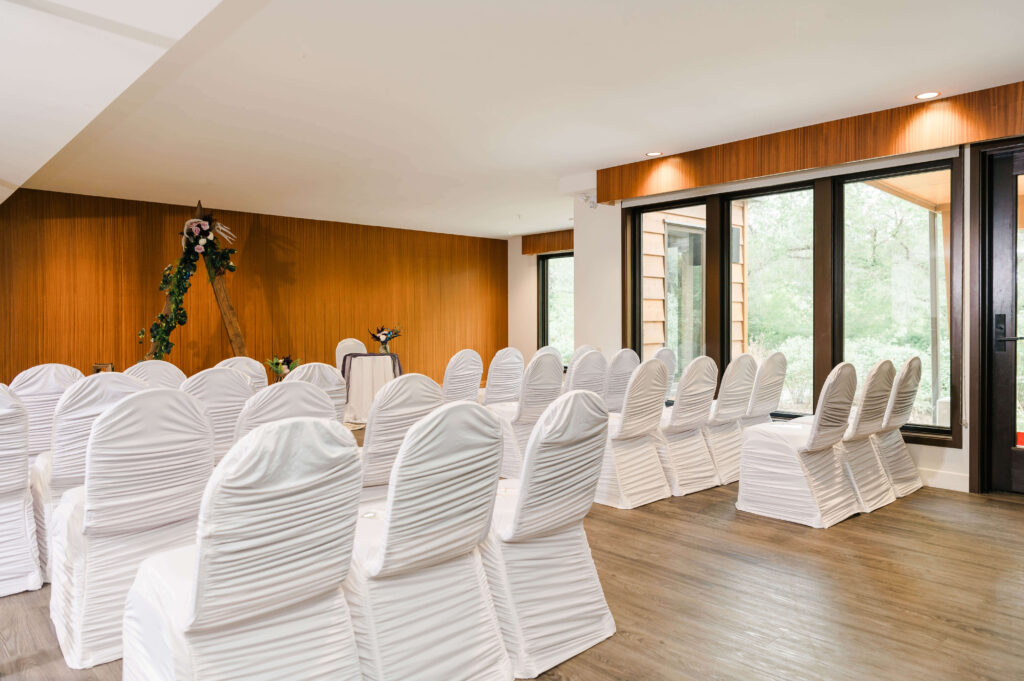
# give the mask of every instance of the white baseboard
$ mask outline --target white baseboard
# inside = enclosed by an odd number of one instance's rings
[[[969,492],[969,477],[967,474],[945,470],[939,470],[919,467],[919,471],[925,486],[963,492]]]

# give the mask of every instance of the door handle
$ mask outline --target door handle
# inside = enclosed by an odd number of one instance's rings
[[[1007,337],[997,338],[995,342],[1011,342],[1020,340],[1024,340],[1024,337],[1018,336],[1014,337]]]

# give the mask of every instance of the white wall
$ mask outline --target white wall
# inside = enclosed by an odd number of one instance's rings
[[[509,346],[519,349],[528,360],[537,349],[537,321],[538,317],[537,302],[537,257],[533,255],[522,255],[521,237],[515,237],[508,240],[508,332]]]
[[[589,202],[577,196],[574,201],[574,330],[576,346],[590,344],[598,347],[609,357],[622,347],[622,300],[621,241],[622,237],[621,208],[617,206],[597,205],[591,209]]]

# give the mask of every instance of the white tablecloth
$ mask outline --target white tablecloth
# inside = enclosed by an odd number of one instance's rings
[[[351,355],[347,388],[348,400],[345,421],[351,423],[365,423],[376,392],[386,383],[395,378],[395,364],[391,355]]]

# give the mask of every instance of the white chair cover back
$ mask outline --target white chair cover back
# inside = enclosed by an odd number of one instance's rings
[[[677,359],[674,351],[670,348],[666,347],[662,347],[654,353],[654,359],[657,359],[661,361],[665,364],[668,371],[668,380],[670,387],[676,375],[677,363]]]
[[[780,401],[785,379],[787,367],[787,361],[785,355],[780,352],[773,352],[767,356],[758,368],[745,418],[765,422],[770,421],[771,413],[777,410]]]
[[[710,415],[711,406],[717,385],[718,369],[714,360],[706,356],[700,356],[691,361],[684,370],[679,381],[673,405],[670,409],[669,419],[662,421],[661,428],[667,432],[679,432],[697,429],[706,423]]]
[[[371,577],[392,576],[435,565],[469,553],[487,536],[498,480],[502,449],[502,430],[496,416],[477,404],[460,402],[445,405],[424,418],[410,429],[396,458],[389,485],[383,541],[366,566]]]
[[[336,347],[336,367],[341,371],[344,358],[347,354],[365,354],[368,350],[363,342],[354,338],[346,338],[339,342]]]
[[[234,438],[236,442],[256,428],[267,423],[293,417],[305,417],[331,419],[337,419],[335,407],[330,398],[320,387],[301,381],[277,383],[255,394],[247,400],[239,416],[235,429]]]
[[[857,409],[851,413],[851,423],[838,450],[842,461],[855,489],[862,512],[870,512],[896,500],[895,492],[883,465],[872,444],[871,436],[881,431],[896,372],[892,362],[886,359],[875,364],[865,380],[859,395]]]
[[[42,584],[42,575],[37,553],[37,545],[29,491],[28,462],[29,420],[27,410],[11,389],[0,383],[0,597],[27,590],[38,589]]]
[[[604,396],[607,383],[608,371],[608,363],[603,354],[595,349],[578,356],[569,367],[566,377],[565,391],[580,390],[588,390]]]
[[[803,452],[813,452],[829,448],[841,441],[849,425],[849,416],[856,390],[856,372],[852,364],[844,362],[833,368],[826,380],[819,396],[819,402]]]
[[[535,357],[540,354],[547,353],[545,354],[550,354],[555,357],[558,361],[561,366],[562,362],[562,355],[558,348],[550,345],[546,345],[538,349],[534,356]]]
[[[513,423],[533,426],[550,404],[562,393],[562,367],[561,360],[550,353],[538,352],[531,360],[524,373],[516,413]],[[526,444],[526,438],[522,438],[522,445]]]
[[[588,352],[593,351],[598,351],[597,347],[591,345],[585,344],[577,347],[574,352],[567,366],[571,368],[575,361]]]
[[[347,400],[347,387],[341,372],[335,367],[328,364],[316,362],[310,362],[297,367],[285,376],[284,381],[303,381],[317,386],[324,390],[334,405],[338,421],[344,423],[345,412]]]
[[[884,359],[875,364],[869,372],[860,395],[856,412],[852,415],[850,425],[845,436],[845,440],[862,439],[882,429],[896,373],[893,363],[889,359]]]
[[[488,368],[483,403],[488,404],[518,400],[524,367],[524,360],[521,352],[517,348],[507,347],[496,353]]]
[[[618,412],[622,410],[623,401],[632,373],[640,364],[640,358],[633,349],[623,348],[616,353],[609,364],[608,375],[604,397],[609,412]]]
[[[920,488],[923,484],[920,474],[899,429],[911,419],[921,375],[921,363],[919,358],[913,356],[903,366],[895,378],[881,429],[871,436],[872,445],[882,464],[896,496],[901,497],[906,496]]]
[[[29,456],[33,457],[51,448],[54,411],[58,400],[65,390],[84,376],[78,369],[62,364],[43,364],[26,370],[18,374],[9,386],[26,408],[29,421]]]
[[[712,407],[709,423],[716,424],[737,420],[745,415],[750,400],[757,371],[757,363],[749,353],[743,353],[732,360],[725,370],[718,395]]]
[[[653,433],[658,427],[662,413],[668,375],[664,364],[659,360],[651,359],[641,364],[632,374],[623,401],[621,417],[609,432],[609,436],[616,439],[625,439]]]
[[[268,379],[267,372],[263,364],[252,358],[248,357],[232,357],[223,360],[214,366],[222,368],[231,368],[240,371],[250,379],[256,392],[260,391],[268,386]]]
[[[442,391],[435,381],[421,374],[412,373],[403,375],[388,383],[378,391],[370,410],[365,431],[362,453],[364,474],[363,486],[386,485],[392,473],[393,464],[408,431],[414,424],[444,404]]]
[[[921,379],[921,360],[917,357],[911,357],[901,368],[895,380],[890,398],[887,407],[882,427],[885,431],[898,429],[907,424],[911,418],[914,404]]]
[[[235,429],[240,415],[246,403],[255,393],[255,389],[250,378],[239,370],[226,367],[213,367],[199,372],[188,378],[181,386],[181,390],[197,398],[203,405],[212,423],[215,438],[214,451],[215,462],[219,462],[230,448],[235,439]]]
[[[480,386],[483,369],[482,359],[476,351],[471,349],[465,349],[458,352],[452,357],[447,365],[444,376],[442,389],[444,401],[448,402],[461,400],[476,401]]]
[[[140,380],[150,388],[169,388],[178,389],[186,379],[186,375],[175,365],[162,360],[152,359],[141,361],[124,370],[124,374]]]
[[[0,382],[0,496],[12,492],[22,495],[28,486],[28,416],[26,408],[9,387]]]

